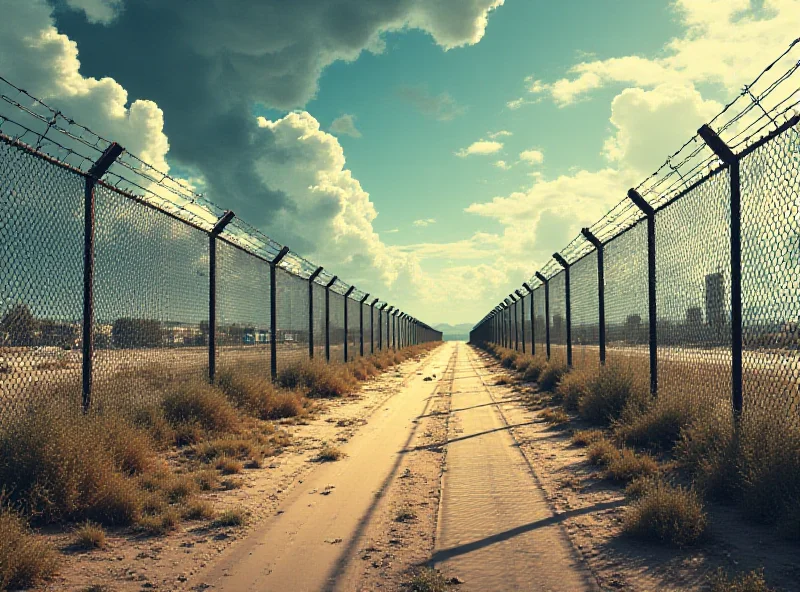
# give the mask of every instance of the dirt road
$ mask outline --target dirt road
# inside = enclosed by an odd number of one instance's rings
[[[354,561],[362,536],[378,504],[383,490],[394,478],[404,450],[413,438],[419,417],[425,414],[438,383],[429,376],[442,376],[453,353],[452,347],[441,347],[422,362],[417,372],[384,403],[350,441],[340,448],[348,456],[337,462],[322,464],[300,483],[279,508],[275,516],[263,522],[200,578],[216,591],[229,592],[262,591],[289,592],[336,590],[350,590],[346,575],[348,564]]]
[[[535,478],[533,472],[509,431],[509,427],[496,407],[483,378],[487,374],[484,364],[468,346],[459,343],[453,365],[453,384],[446,467],[433,563],[448,577],[454,576],[463,581],[460,591],[507,591],[528,590],[577,592],[596,589],[595,581],[573,549],[560,524],[559,516],[554,514]]]

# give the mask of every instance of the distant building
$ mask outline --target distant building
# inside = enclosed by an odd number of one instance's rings
[[[726,323],[725,302],[725,290],[724,279],[722,273],[706,274],[705,281],[705,295],[706,317],[707,324],[711,327],[720,328],[724,327]]]

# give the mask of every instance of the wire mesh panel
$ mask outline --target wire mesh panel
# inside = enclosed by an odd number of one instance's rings
[[[348,312],[348,326],[347,330],[348,348],[348,361],[355,359],[360,353],[360,335],[359,314],[360,306],[359,302],[348,297],[346,304]]]
[[[524,351],[529,354],[531,353],[530,342],[531,337],[530,326],[530,295],[527,294],[522,297],[520,304],[520,352],[523,348],[523,342],[524,344]]]
[[[345,337],[344,330],[344,296],[330,289],[330,359],[331,363],[342,363],[344,360],[344,341]]]
[[[566,286],[565,277],[565,273],[562,271],[550,279],[549,283],[550,305],[550,326],[551,348],[551,360],[557,363],[566,363],[566,297],[565,292]]]
[[[372,325],[371,318],[371,307],[366,304],[361,305],[363,318],[363,341],[364,349],[363,347],[364,355],[366,356],[370,355],[370,349],[371,329]]]
[[[570,272],[572,337],[573,365],[578,368],[585,367],[596,367],[599,363],[599,319],[597,251],[592,251],[572,265]]]
[[[784,418],[796,429],[800,423],[800,145],[800,132],[797,125],[755,151],[741,161],[742,193],[743,336],[744,344],[743,375],[744,413],[758,421],[762,415],[772,417],[772,429],[780,429],[779,423]]]
[[[51,405],[59,401],[80,410],[81,364],[80,342],[82,315],[83,256],[83,203],[84,181],[81,176],[51,164],[22,150],[0,141],[0,258],[3,262],[0,268],[0,415],[3,423],[12,419],[13,413],[36,396]]]
[[[712,177],[689,192],[685,196],[656,215],[656,282],[658,317],[658,394],[661,399],[676,397],[690,399],[695,409],[721,408],[724,415],[730,415],[731,365],[730,345],[730,178],[727,170]]]
[[[270,272],[269,264],[221,240],[217,240],[217,274],[216,345],[218,374],[230,371],[256,378],[269,378],[271,365]]]
[[[277,363],[279,370],[287,366],[301,362],[308,358],[308,313],[309,309],[308,296],[308,281],[281,269],[276,269],[276,327]]]
[[[313,311],[313,327],[314,359],[325,361],[326,318],[325,315],[325,287],[315,282],[312,285]]]
[[[518,312],[517,303],[516,301],[510,305],[510,345],[512,349],[517,347],[518,341],[517,333],[518,331]]]
[[[642,221],[609,242],[604,248],[605,306],[607,350],[607,363],[629,367],[643,386],[649,384],[648,278],[647,265],[647,234],[646,223]]]
[[[95,269],[94,284],[95,306],[94,406],[98,407],[133,408],[152,401],[181,382],[206,379],[208,364],[208,235],[105,187],[96,187]]]
[[[540,356],[546,356],[546,313],[545,290],[544,285],[541,285],[534,289],[533,297],[534,299],[534,325],[535,355]]]

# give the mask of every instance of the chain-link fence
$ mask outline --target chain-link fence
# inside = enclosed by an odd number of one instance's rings
[[[376,300],[337,279],[191,191],[185,182],[162,173],[0,77],[0,283],[0,422],[26,409],[33,400],[74,408],[141,407],[162,392],[164,383],[191,380],[216,380],[225,372],[260,378],[274,378],[282,368],[312,358],[344,363],[371,352],[442,339],[441,333],[398,309],[383,313],[382,342],[375,333]]]
[[[690,401],[693,407],[713,414],[738,417],[744,412],[770,415],[771,425],[785,418],[794,429],[800,428],[800,133],[799,39],[661,167],[593,226],[587,228],[518,290],[534,319],[529,327],[515,312],[516,303],[507,297],[474,327],[470,337],[472,343],[492,343],[522,351],[516,331],[528,332],[525,352],[546,356],[553,364],[568,364],[580,368],[608,364],[625,367],[658,398],[681,397]]]

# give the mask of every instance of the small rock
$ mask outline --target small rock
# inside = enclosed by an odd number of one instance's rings
[[[455,576],[451,578],[450,577],[449,583],[454,585],[458,585],[463,584],[463,581],[459,578]]]

